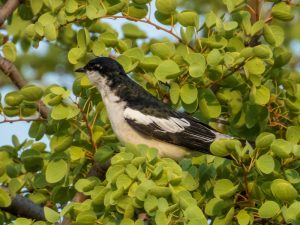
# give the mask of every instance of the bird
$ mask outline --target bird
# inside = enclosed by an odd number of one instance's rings
[[[120,63],[109,57],[98,57],[91,60],[83,67],[76,69],[75,72],[85,73],[92,84],[96,86],[101,95],[104,104],[113,130],[121,144],[131,143],[132,144],[143,144],[157,149],[160,156],[171,158],[177,160],[193,155],[197,152],[208,154],[212,154],[210,151],[210,146],[215,140],[224,139],[232,139],[233,137],[219,132],[213,129],[206,124],[186,113],[177,111],[167,104],[157,99],[127,75]]]

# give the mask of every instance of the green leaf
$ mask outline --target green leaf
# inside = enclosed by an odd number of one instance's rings
[[[236,29],[238,27],[238,23],[235,21],[225,21],[223,24],[225,32],[226,31],[230,31]]]
[[[91,177],[90,178],[84,179],[79,179],[75,184],[75,189],[79,192],[88,192],[94,189],[94,188],[97,184],[98,182],[97,178]]]
[[[254,98],[254,103],[260,105],[264,105],[268,103],[270,99],[270,91],[266,86],[262,85],[262,86],[255,88],[257,87],[253,86],[252,87],[250,95]]]
[[[293,169],[288,169],[284,171],[285,176],[290,183],[295,184],[300,183],[300,176],[297,170]]]
[[[47,166],[45,174],[46,176],[46,181],[49,183],[56,183],[62,180],[67,174],[68,170],[68,166],[67,162],[62,159],[61,159],[57,161],[50,161]]]
[[[80,111],[75,105],[71,105],[59,104],[54,106],[51,112],[51,118],[55,120],[71,119],[72,118],[78,115]]]
[[[10,206],[11,202],[11,199],[8,192],[7,192],[2,188],[0,188],[0,207],[6,207]]]
[[[55,26],[53,25],[55,24],[49,24],[45,26],[44,29],[44,34],[46,38],[50,41],[52,41],[56,40],[57,36],[57,31]]]
[[[117,178],[116,182],[116,186],[118,189],[123,188],[125,190],[127,190],[132,183],[132,182],[131,178],[127,175],[126,174],[122,174]]]
[[[68,59],[71,64],[77,64],[79,59],[83,57],[86,51],[84,48],[75,47],[75,48],[70,49],[70,51],[68,53]]]
[[[117,56],[119,57],[115,59],[123,66],[123,67],[126,73],[132,72],[131,71],[135,68],[132,65],[132,59],[129,57],[125,55],[119,55],[121,56]]]
[[[139,66],[140,66],[144,69],[148,71],[154,71],[157,67],[162,61],[160,57],[156,56],[146,56],[139,62]]]
[[[157,0],[155,3],[155,5],[158,11],[164,14],[173,14],[171,13],[175,12],[176,8],[177,5],[176,0]]]
[[[216,66],[220,64],[223,59],[223,57],[219,50],[215,49],[214,49],[208,53],[207,58],[207,64],[211,66]]]
[[[181,72],[179,66],[172,60],[166,60],[164,61],[158,65],[158,66],[155,70],[154,74],[157,79],[163,82],[165,82],[169,79],[177,77],[180,73]]]
[[[210,152],[214,155],[221,157],[229,156],[230,152],[226,147],[226,141],[225,139],[221,139],[219,140],[215,140],[210,146]]]
[[[265,65],[263,61],[261,59],[257,58],[254,58],[250,60],[245,63],[244,67],[245,71],[249,74],[260,75],[264,73],[265,69]]]
[[[60,219],[60,217],[59,213],[48,207],[44,207],[44,211],[45,217],[48,222],[55,223]]]
[[[273,53],[271,49],[268,45],[258,45],[253,48],[253,52],[255,55],[256,56],[263,59],[268,59],[272,57],[273,55]]]
[[[286,133],[286,137],[287,141],[292,142],[290,143],[297,144],[299,142],[300,138],[300,127],[298,126],[290,126],[289,128],[288,126]]]
[[[199,101],[199,108],[201,109],[200,113],[203,117],[208,119],[212,118],[216,118],[220,116],[221,112],[221,106],[218,100],[215,95],[211,89],[203,89],[200,91],[200,96],[198,97]]]
[[[12,62],[14,62],[15,61],[17,56],[16,53],[16,48],[14,44],[15,43],[10,42],[6,42],[3,46],[2,48],[2,52],[3,52],[5,58]]]
[[[23,163],[26,170],[26,171],[31,172],[37,172],[37,171],[42,169],[44,165],[43,159],[40,152],[36,150],[32,149],[28,149],[30,150],[23,151],[21,155],[21,159]]]
[[[273,141],[271,145],[271,149],[275,155],[276,155],[281,158],[287,158],[289,157],[293,147],[292,143],[289,142],[283,139],[277,139]]]
[[[95,56],[101,56],[105,51],[105,46],[104,42],[100,40],[97,40],[93,42],[92,47],[92,51]]]
[[[142,39],[147,38],[147,37],[146,33],[137,26],[131,23],[127,23],[123,25],[122,24],[122,29],[125,36],[125,37],[129,38],[138,39],[138,38]]]
[[[105,145],[101,147],[97,149],[97,150],[94,156],[94,160],[95,160],[101,163],[105,163],[114,153],[114,150],[110,147]]]
[[[296,225],[298,221],[299,223],[300,209],[300,202],[298,201],[296,201],[292,203],[289,207],[289,209],[288,207],[286,211],[285,214],[283,209],[282,212],[286,222],[288,223],[292,222],[293,225],[293,221]]]
[[[144,4],[143,5],[132,3],[131,3],[123,10],[123,14],[134,18],[141,19],[147,16],[148,12],[148,6]]]
[[[84,29],[80,29],[77,33],[77,41],[78,47],[82,49],[86,49],[90,41],[90,36],[89,32],[85,27]]]
[[[41,98],[43,94],[43,90],[39,87],[34,85],[27,85],[23,87],[22,88],[20,91],[23,96],[24,99],[28,101],[36,101],[40,99]]]
[[[205,23],[208,28],[210,28],[216,24],[217,16],[213,11],[211,11],[207,14],[206,15]]]
[[[171,83],[170,92],[170,97],[171,101],[173,104],[177,104],[178,101],[180,96],[180,88],[178,84],[174,82]]]
[[[283,29],[279,26],[275,25],[271,25],[265,24],[264,27],[264,32],[263,34],[266,41],[267,42],[271,45],[275,46],[279,46],[283,43],[284,39],[284,33]]]
[[[23,95],[18,91],[15,91],[11,92],[5,95],[5,99],[4,99],[6,104],[10,106],[17,106],[21,104],[23,100]]]
[[[150,50],[152,53],[153,54],[158,56],[163,59],[167,59],[173,56],[175,52],[175,48],[173,43],[167,42],[164,42],[160,43],[155,43],[150,46]]]
[[[250,221],[250,217],[251,218],[249,214],[246,212],[248,211],[246,211],[242,209],[243,210],[240,210],[236,216],[237,220],[239,225],[248,225]]]
[[[280,212],[280,208],[278,204],[276,202],[272,201],[266,201],[266,202],[262,204],[263,205],[259,208],[258,212],[260,217],[263,218],[271,218],[275,216]]]
[[[274,134],[266,132],[262,132],[264,133],[260,133],[258,137],[256,139],[255,144],[257,148],[262,148],[262,149],[270,147],[270,146],[275,139],[276,138]]]
[[[183,26],[186,27],[191,26],[198,27],[199,25],[199,16],[197,12],[190,10],[184,10],[176,15],[179,23]]]
[[[73,139],[74,138],[70,135],[63,135],[59,136],[57,135],[53,135],[50,141],[50,147],[52,151],[57,152],[63,151],[67,149],[67,148],[71,146]]]
[[[43,6],[43,1],[37,0],[30,0],[30,3],[31,9],[34,15],[38,14],[42,8]]]
[[[238,185],[234,186],[232,182],[230,180],[226,179],[222,179],[220,180],[219,180],[215,183],[213,191],[215,196],[215,197],[220,198],[226,198],[230,197],[235,194],[236,191],[238,187]]]
[[[207,203],[205,207],[205,214],[209,216],[219,216],[224,215],[224,211],[229,208],[231,204],[227,201],[217,198],[211,198]]]
[[[273,157],[267,154],[260,156],[256,161],[256,168],[260,170],[261,172],[265,174],[269,174],[273,172],[275,167],[275,163]]]
[[[180,95],[181,99],[184,103],[189,104],[193,103],[197,99],[198,95],[198,91],[196,87],[194,85],[185,83],[187,84],[185,84],[183,85],[180,90]]]
[[[106,46],[111,47],[113,47],[117,45],[118,43],[118,35],[117,33],[107,32],[109,31],[102,33],[100,36],[100,40],[104,42]]]
[[[251,30],[251,36],[254,36],[258,34],[263,30],[264,26],[264,22],[263,20],[259,20],[257,21],[252,25]]]
[[[169,224],[170,220],[167,216],[165,212],[162,212],[158,210],[155,215],[155,223],[158,225],[164,225]]]
[[[195,224],[202,225],[207,225],[208,223],[208,222],[204,215],[202,211],[198,206],[194,205],[189,205],[184,211],[184,215],[185,219],[187,219],[194,222]]]
[[[292,201],[296,199],[298,195],[298,194],[297,190],[293,187],[294,186],[287,181],[282,179],[275,179],[271,184],[271,191],[274,196],[275,197],[280,200],[283,201]]]
[[[124,56],[127,56],[135,60],[140,61],[142,58],[143,60],[144,54],[145,53],[141,50],[142,49],[137,47],[135,48],[131,48],[127,50],[124,52],[123,53]]]
[[[31,219],[23,218],[17,218],[14,224],[15,225],[32,225],[33,221]]]
[[[76,11],[78,8],[78,4],[76,0],[66,0],[65,6],[66,8],[66,12],[68,13],[72,13],[76,12]]]
[[[272,16],[277,19],[284,21],[289,21],[293,19],[294,17],[293,12],[292,14],[292,9],[291,5],[285,2],[280,2],[276,4],[272,7]]]
[[[57,18],[56,19],[56,15],[54,16],[55,15],[49,12],[47,12],[43,14],[39,17],[38,22],[43,26],[45,26],[49,24],[53,24],[55,23]]]
[[[156,197],[152,195],[148,195],[144,202],[144,207],[147,213],[151,215],[151,214],[157,210],[158,206],[158,201]]]
[[[185,29],[182,27],[181,26],[180,32],[183,43],[189,44],[193,39],[195,34],[195,28],[191,26],[189,26]]]

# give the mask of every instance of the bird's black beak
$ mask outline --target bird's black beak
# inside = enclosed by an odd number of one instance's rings
[[[79,68],[75,70],[75,72],[79,72],[84,73],[86,72],[86,70],[83,66],[82,68]]]

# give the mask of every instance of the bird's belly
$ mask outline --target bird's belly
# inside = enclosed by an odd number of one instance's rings
[[[140,133],[131,127],[123,117],[123,110],[116,105],[114,108],[111,104],[107,109],[111,113],[108,113],[112,128],[114,132],[117,136],[119,140],[122,144],[128,143],[137,144],[144,144],[151,147],[158,149],[159,155],[163,157],[167,157],[175,159],[180,159],[184,157],[189,155],[191,153],[186,148],[169,143],[158,140],[147,136]]]
[[[180,159],[190,154],[188,150],[186,148],[169,143],[158,140],[151,137],[148,137],[142,134],[135,130],[125,121],[124,120],[123,126],[113,128],[118,138],[122,144],[128,143],[137,144],[144,144],[148,146],[149,147],[157,148],[161,157],[167,157],[175,159]],[[113,123],[112,126],[114,126]]]

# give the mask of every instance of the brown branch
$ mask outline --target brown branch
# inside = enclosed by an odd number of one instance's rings
[[[19,0],[7,0],[5,4],[0,8],[0,27],[5,21],[13,12],[18,6],[20,2]]]
[[[23,217],[35,220],[39,220],[46,221],[43,208],[39,205],[36,204],[30,200],[26,198],[21,195],[17,195],[14,197],[12,197],[12,201],[10,206],[8,207],[0,207],[0,210],[11,214],[15,216]],[[8,192],[8,188],[1,186],[2,189]]]
[[[27,82],[22,76],[14,64],[8,60],[2,57],[0,57],[0,70],[4,72],[3,73],[7,75],[7,76],[18,89],[20,89],[27,84]],[[48,118],[49,110],[41,101],[38,101],[37,106],[40,113],[43,118],[46,119]]]

